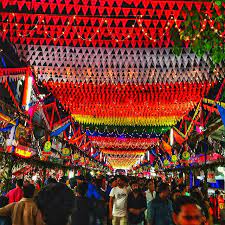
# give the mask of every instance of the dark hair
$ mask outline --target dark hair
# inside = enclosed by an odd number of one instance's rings
[[[0,196],[0,208],[1,208],[9,204],[9,199],[5,196]]]
[[[47,185],[57,183],[57,180],[51,177],[50,176],[47,180]]]
[[[179,186],[179,190],[182,192],[185,190],[186,186],[185,184],[180,184]]]
[[[133,180],[130,182],[130,186],[132,186],[134,184],[139,184],[137,180]]]
[[[87,184],[82,182],[83,183],[79,183],[77,187],[77,191],[83,198],[86,194],[88,189],[88,185]]]
[[[158,192],[160,193],[164,191],[169,190],[169,184],[167,183],[160,183],[158,187]]]
[[[75,178],[75,177],[71,178],[70,177],[69,183],[72,190],[73,188],[74,190],[75,186],[77,186],[77,182]]]
[[[198,205],[200,208],[200,206],[197,201],[193,198],[188,196],[182,196],[178,197],[174,202],[173,205],[173,209],[175,214],[179,214],[181,210],[182,206],[190,204]]]
[[[127,178],[123,175],[119,175],[116,177],[122,180],[122,181],[127,182]]]
[[[32,198],[34,194],[35,188],[36,187],[32,184],[27,184],[23,186],[23,191],[25,199],[26,198]]]
[[[16,182],[16,183],[21,189],[23,186],[23,180],[22,179],[18,179]]]
[[[68,222],[69,217],[72,213],[72,212],[74,205],[74,201],[75,197],[73,191],[66,186],[65,184],[61,183],[54,183],[56,184],[51,184],[42,189],[38,194],[35,199],[37,206],[41,212],[45,223],[47,224],[45,225],[66,225]]]
[[[200,205],[202,209],[203,214],[205,215],[208,220],[209,216],[209,212],[207,207],[204,201],[204,197],[198,192],[197,191],[193,191],[192,193],[191,191],[191,197],[197,201],[198,203],[198,205]]]

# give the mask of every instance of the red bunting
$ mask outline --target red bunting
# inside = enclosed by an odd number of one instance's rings
[[[88,46],[119,47],[153,47],[170,46],[170,34],[166,34],[168,40],[162,41],[162,35],[165,34],[165,26],[167,22],[173,23],[171,16],[173,15],[177,21],[179,27],[182,21],[178,18],[181,14],[186,19],[186,13],[182,10],[185,5],[190,11],[193,5],[200,13],[203,3],[209,16],[212,2],[180,2],[172,1],[168,2],[162,1],[132,0],[128,2],[126,7],[122,6],[123,0],[110,1],[108,0],[100,0],[100,7],[97,0],[91,1],[91,4],[86,0],[82,4],[77,0],[72,2],[68,0],[64,1],[57,0],[55,4],[52,0],[48,2],[44,1],[39,2],[23,0],[10,2],[10,6],[17,5],[18,10],[13,17],[11,13],[1,13],[3,22],[1,22],[2,27],[6,28],[6,34],[3,34],[3,37],[7,35],[14,39],[16,35],[22,34],[28,38],[20,36],[16,43],[24,43],[29,44],[34,42],[43,43],[58,43],[63,44],[72,43],[76,46]],[[136,15],[142,15],[141,23],[146,30],[143,31],[151,34],[152,41],[142,33],[142,27],[137,26]],[[76,40],[78,29],[80,37],[84,34],[86,41]],[[2,4],[4,8],[9,5],[9,0],[4,0]],[[34,13],[24,13],[25,6],[29,10],[36,12]],[[59,40],[57,37],[71,39],[66,41]],[[6,27],[5,24],[8,17],[10,26]],[[60,14],[66,12],[67,15],[56,15],[56,10]],[[90,42],[88,35],[95,36]],[[43,41],[43,31],[47,32]],[[131,25],[136,23],[136,27],[132,29]],[[99,34],[96,33],[100,25],[101,25]],[[218,8],[216,8],[218,15],[221,13]],[[141,3],[145,8],[139,7]],[[24,22],[25,29],[21,26]],[[107,24],[101,21],[107,20]],[[129,35],[129,41],[127,41],[127,35]],[[18,28],[14,27],[17,22]],[[147,14],[151,19],[145,17]],[[167,21],[163,18],[165,14]],[[49,10],[51,14],[46,14]],[[76,14],[76,19],[72,14]],[[52,33],[48,33],[49,28]],[[37,28],[33,29],[36,24]],[[52,25],[50,21],[54,21]],[[184,43],[188,46],[188,42]],[[105,40],[106,37],[110,39]],[[54,40],[55,36],[57,40]],[[38,40],[32,40],[36,38]]]

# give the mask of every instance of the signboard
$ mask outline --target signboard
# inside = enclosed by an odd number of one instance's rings
[[[35,150],[31,148],[25,146],[19,145],[16,147],[15,148],[15,153],[16,155],[21,157],[24,158],[28,158],[32,157],[35,153]]]

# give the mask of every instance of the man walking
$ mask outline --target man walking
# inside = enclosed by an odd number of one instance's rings
[[[109,209],[109,214],[111,220],[112,218],[112,225],[127,225],[127,205],[128,191],[126,187],[126,178],[123,176],[119,176],[117,180],[117,187],[115,187],[111,190],[110,194]]]
[[[168,198],[170,193],[170,189],[168,184],[166,183],[161,183],[158,188],[159,195],[154,199],[152,200],[148,206],[147,213],[147,219],[148,225],[171,225],[173,224],[172,219],[172,214],[173,210],[172,207],[172,203]]]
[[[132,191],[129,193],[128,198],[127,209],[128,207],[128,217],[129,225],[144,225],[145,216],[144,213],[147,207],[146,198],[142,192],[140,188],[138,183],[135,181],[132,182],[131,187]]]

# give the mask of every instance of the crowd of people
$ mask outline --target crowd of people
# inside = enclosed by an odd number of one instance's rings
[[[214,224],[212,217],[211,208],[208,199],[204,196],[199,188],[194,187],[190,190],[187,186],[174,180],[169,182],[164,182],[160,179],[149,179],[133,177],[128,177],[121,175],[107,179],[100,177],[96,178],[80,176],[75,178],[67,179],[63,178],[59,181],[50,177],[44,183],[38,182],[35,184],[18,179],[16,183],[16,187],[0,197],[0,225],[84,225],[210,225]],[[225,224],[222,218],[220,224]]]

